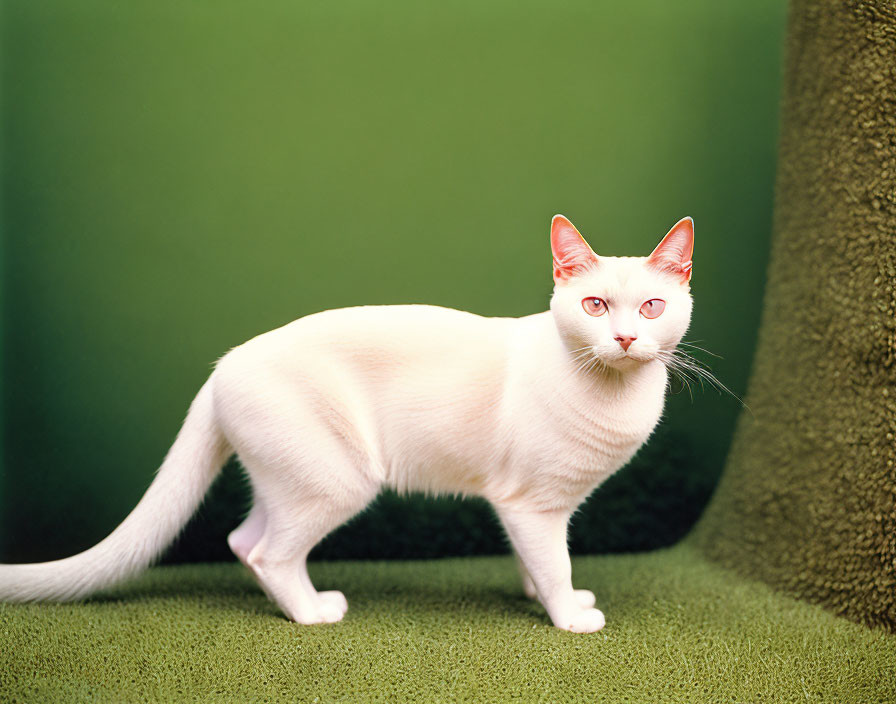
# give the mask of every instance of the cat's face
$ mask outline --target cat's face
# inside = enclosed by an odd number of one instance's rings
[[[693,247],[693,221],[685,217],[673,227],[649,257],[606,257],[596,255],[571,223],[559,214],[553,218],[551,240],[554,262],[555,288],[550,307],[561,336],[574,357],[579,359],[596,358],[608,366],[622,370],[665,356],[677,346],[689,326],[692,306],[689,285]]]

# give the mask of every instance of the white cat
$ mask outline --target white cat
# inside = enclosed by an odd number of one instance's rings
[[[405,491],[483,496],[493,504],[517,555],[526,594],[542,602],[555,626],[575,632],[598,632],[606,623],[591,591],[573,589],[566,535],[570,515],[597,486],[628,461],[653,431],[661,415],[667,383],[667,364],[689,325],[692,303],[689,291],[693,237],[692,219],[679,220],[649,257],[597,257],[567,218],[557,215],[551,229],[555,287],[549,311],[521,318],[486,318],[455,310],[420,305],[359,307],[316,313],[255,338],[225,354],[192,403],[183,427],[146,494],[122,524],[98,545],[76,556],[48,563],[0,566],[0,599],[8,601],[74,600],[134,574],[152,562],[189,520],[226,459],[235,452],[248,472],[255,500],[248,518],[228,537],[230,547],[289,618],[303,624],[340,621],[348,606],[341,591],[316,592],[306,570],[306,555],[323,537],[366,506],[383,486]]]

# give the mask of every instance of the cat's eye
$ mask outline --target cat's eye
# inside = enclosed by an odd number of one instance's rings
[[[595,297],[591,297],[583,299],[582,304],[583,308],[589,315],[597,317],[604,314],[607,310],[607,305],[602,299]]]
[[[642,304],[640,309],[640,313],[644,318],[653,319],[658,317],[664,312],[665,306],[665,301],[661,299],[651,299]]]

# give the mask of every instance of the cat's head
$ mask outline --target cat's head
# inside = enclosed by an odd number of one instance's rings
[[[694,232],[691,217],[677,222],[648,257],[605,257],[596,254],[569,220],[560,214],[553,217],[551,233],[555,287],[550,307],[559,332],[570,352],[579,357],[590,356],[613,368],[626,370],[655,359],[663,359],[677,346],[689,326],[692,306],[689,284],[691,273]]]

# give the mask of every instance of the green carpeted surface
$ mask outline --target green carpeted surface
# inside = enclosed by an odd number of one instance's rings
[[[594,635],[570,634],[550,627],[542,609],[523,598],[511,557],[449,559],[424,562],[340,562],[311,564],[318,588],[342,588],[351,606],[345,621],[331,626],[299,627],[284,620],[239,564],[155,568],[137,581],[79,605],[0,605],[0,699],[7,701],[167,701],[180,699],[246,701],[603,701],[786,701],[883,702],[896,700],[896,637],[837,617],[819,607],[791,599],[704,559],[688,545],[646,554],[574,558],[575,584],[594,589],[609,621],[604,631]]]

